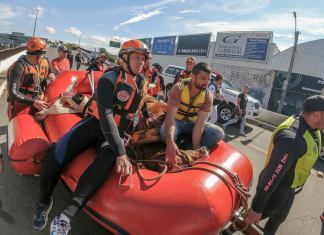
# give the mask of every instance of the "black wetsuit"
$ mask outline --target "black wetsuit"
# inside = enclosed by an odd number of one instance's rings
[[[25,84],[21,84],[22,81],[21,81],[24,74],[24,65],[20,62],[16,62],[10,71],[8,81],[8,86],[7,84],[8,89],[9,97],[13,97],[12,98],[20,103],[31,105],[34,103],[35,99],[29,96],[25,95],[20,89],[21,85],[27,85]],[[42,90],[43,91],[44,91],[46,86],[47,86],[46,79],[44,79],[40,85]],[[29,66],[33,66],[26,59],[22,58],[21,59],[26,63],[31,65]],[[31,78],[33,77],[25,79],[25,83],[34,78]],[[49,69],[49,74],[51,71],[49,67]]]
[[[295,189],[291,188],[294,178],[295,168],[298,160],[307,150],[306,140],[302,137],[307,129],[318,143],[315,130],[311,129],[302,117],[296,117],[297,119],[291,129],[284,129],[278,132],[274,137],[273,141],[274,145],[270,160],[266,167],[262,171],[260,175],[256,191],[256,194],[253,199],[251,207],[255,212],[262,213],[262,219],[270,217],[265,226],[265,235],[275,234],[281,223],[287,218],[295,197],[296,192],[298,192],[302,189]]]
[[[47,204],[60,177],[62,169],[76,156],[88,148],[97,145],[97,156],[92,164],[86,170],[81,177],[70,201],[67,208],[62,212],[72,219],[76,214],[99,188],[105,180],[107,176],[114,167],[117,156],[125,155],[126,151],[123,140],[124,133],[127,125],[120,125],[118,128],[114,120],[113,115],[115,112],[114,105],[118,96],[115,93],[115,84],[108,79],[104,78],[107,74],[116,73],[114,70],[104,74],[98,83],[96,94],[96,99],[99,116],[99,120],[92,115],[88,115],[77,124],[67,133],[63,136],[49,153],[42,169],[40,183],[40,204]],[[137,76],[136,81],[140,92],[144,86],[143,78]],[[142,110],[144,115],[148,115],[146,111],[146,105]],[[141,92],[135,94],[142,97]],[[105,145],[102,145],[105,141],[109,143]],[[125,114],[121,119],[125,118]]]

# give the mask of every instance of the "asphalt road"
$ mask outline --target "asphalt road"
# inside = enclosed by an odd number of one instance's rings
[[[6,114],[6,106],[4,95],[0,100],[0,145],[4,153],[5,171],[0,177],[0,197],[2,204],[0,202],[0,235],[16,235],[49,234],[48,227],[43,231],[39,232],[32,229],[32,222],[35,204],[38,197],[39,189],[39,177],[32,177],[20,176],[10,168],[6,155],[7,149],[6,138],[8,121]],[[297,195],[292,209],[286,221],[280,228],[278,234],[285,235],[289,234],[298,235],[320,235],[320,224],[319,215],[324,209],[324,179],[312,174],[309,179],[302,192]],[[263,166],[271,134],[272,133],[260,127],[248,124],[246,128],[247,136],[243,138],[238,136],[238,126],[231,126],[226,129],[226,141],[247,155],[253,164],[255,181],[252,190],[252,195],[254,192],[257,178]],[[72,224],[72,234],[78,235],[109,234],[82,212],[75,218]],[[55,205],[50,217],[50,221],[58,213],[63,209],[66,204],[69,193],[60,183],[55,192]],[[324,163],[317,163],[315,169],[324,172]],[[50,50],[50,58],[53,58],[55,50]]]

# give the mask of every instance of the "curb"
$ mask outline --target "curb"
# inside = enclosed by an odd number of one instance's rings
[[[247,123],[257,126],[262,127],[264,129],[268,130],[272,132],[277,127],[270,124],[266,123],[256,119],[249,119],[248,118]]]
[[[0,86],[0,98],[1,98],[6,88],[7,81],[5,79],[2,84]]]

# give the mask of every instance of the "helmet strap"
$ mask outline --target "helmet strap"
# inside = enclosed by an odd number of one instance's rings
[[[124,59],[122,54],[121,58],[123,62],[124,61],[127,66],[128,72],[130,74],[134,76],[136,76],[136,74],[132,71],[130,63],[130,54],[132,53],[127,53],[127,60]]]

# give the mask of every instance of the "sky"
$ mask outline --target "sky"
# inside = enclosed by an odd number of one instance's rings
[[[97,0],[93,2],[89,1],[61,0],[24,0],[0,1],[0,33],[22,32],[26,35],[32,35],[36,8],[39,12],[36,31],[36,35],[54,40],[62,40],[66,42],[76,43],[80,40],[82,45],[89,48],[106,47],[109,51],[109,43],[111,39],[122,41],[132,38],[142,38],[212,32],[216,39],[217,32],[228,31],[273,31],[273,41],[282,50],[293,46],[294,22],[293,11],[297,12],[297,30],[301,32],[298,43],[302,43],[324,38],[324,1],[320,0],[196,0]]]

